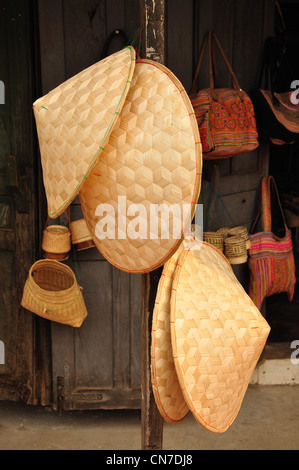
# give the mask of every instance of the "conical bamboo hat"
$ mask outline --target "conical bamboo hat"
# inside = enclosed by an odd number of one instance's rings
[[[264,347],[270,331],[270,327],[236,278],[229,263],[221,252],[211,245],[203,242],[195,244],[179,256],[172,284],[171,305],[171,334],[173,353],[176,370],[183,394],[188,405],[196,420],[207,429],[216,433],[222,433],[228,429],[237,416],[253,372]]]
[[[202,152],[197,122],[188,95],[179,81],[167,68],[153,61],[143,59],[137,61],[130,89],[120,116],[102,153],[88,179],[80,191],[80,199],[84,217],[97,247],[104,257],[112,264],[122,270],[134,273],[149,272],[164,264],[171,256],[181,242],[184,225],[193,217],[201,186]],[[169,215],[169,225],[164,225],[162,230],[158,227],[160,212],[156,218],[155,210],[160,211],[162,203],[165,216]],[[99,231],[104,218],[112,231],[107,236]],[[177,227],[181,227],[177,236]]]
[[[94,166],[108,139],[111,132],[117,121],[130,86],[136,60],[134,47],[128,47],[111,55],[79,73],[36,101],[33,106],[39,142],[45,190],[48,206],[48,213],[51,218],[57,218],[68,206],[76,196]]]

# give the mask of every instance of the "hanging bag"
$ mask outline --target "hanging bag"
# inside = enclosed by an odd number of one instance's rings
[[[240,87],[236,77],[227,59],[216,35],[212,30],[205,37],[199,59],[193,83],[190,99],[194,109],[199,129],[202,145],[204,159],[212,159],[223,158],[251,151],[257,148],[259,144],[253,105],[251,100],[248,96]],[[216,43],[221,54],[228,68],[232,78],[233,85],[233,89],[223,88],[215,88],[215,73],[216,67],[214,43]],[[210,87],[197,92],[197,81],[204,53],[207,43],[209,44],[209,65]]]
[[[261,193],[261,208],[253,225],[250,236],[251,246],[248,251],[249,257],[248,265],[250,273],[249,294],[256,305],[259,310],[265,298],[278,293],[287,292],[289,301],[293,299],[296,280],[295,273],[295,267],[292,242],[291,233],[286,224],[275,182],[272,176],[262,178]],[[262,231],[253,233],[257,222],[261,215],[262,221]]]
[[[281,9],[279,3],[275,1],[276,5],[276,28],[275,35],[267,39],[264,46],[264,55],[257,89],[252,91],[251,95],[256,115],[258,129],[260,134],[264,134],[273,144],[278,145],[291,144],[299,141],[299,107],[298,90],[291,87],[298,82],[293,80],[296,76],[291,68],[286,56],[287,44],[287,32]]]

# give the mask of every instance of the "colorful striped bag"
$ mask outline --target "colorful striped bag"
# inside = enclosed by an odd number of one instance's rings
[[[245,92],[241,89],[234,73],[214,32],[210,31],[205,37],[196,71],[190,96],[190,99],[194,109],[199,129],[203,153],[203,159],[214,159],[223,158],[251,151],[258,147],[259,144],[253,105],[251,100]],[[215,88],[216,62],[213,41],[215,41],[219,49],[230,72],[234,88]],[[209,42],[209,65],[210,87],[197,92],[197,80],[207,42]]]
[[[293,299],[296,280],[295,273],[295,266],[291,233],[286,224],[275,182],[272,176],[262,178],[261,193],[261,208],[251,230],[252,233],[260,216],[262,217],[262,231],[250,234],[251,246],[248,251],[249,259],[248,263],[250,272],[249,291],[249,295],[256,305],[259,310],[265,298],[278,293],[287,292],[289,302]]]

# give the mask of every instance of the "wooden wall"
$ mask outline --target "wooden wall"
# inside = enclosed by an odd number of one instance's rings
[[[36,97],[46,93],[71,76],[100,59],[106,37],[116,29],[123,29],[130,39],[141,24],[139,0],[32,0],[0,0],[1,80],[10,82],[7,91],[8,102],[0,107],[0,197],[11,197],[14,205],[12,229],[0,231],[0,261],[5,268],[2,272],[0,298],[0,339],[6,343],[7,361],[5,366],[0,365],[0,388],[16,392],[18,381],[25,400],[69,408],[138,407],[140,402],[140,317],[141,287],[140,278],[129,276],[111,267],[94,248],[68,261],[78,272],[84,288],[89,315],[84,327],[77,332],[32,316],[19,307],[20,297],[29,267],[41,255],[40,244],[47,213],[40,169],[34,144],[36,136],[32,113],[32,103]],[[189,93],[203,36],[212,27],[218,36],[239,80],[242,88],[248,91],[255,86],[264,39],[273,32],[274,1],[270,0],[168,0],[166,6],[165,63],[177,76]],[[235,223],[249,225],[254,215],[256,193],[261,177],[267,170],[267,150],[261,147],[258,151],[218,162],[204,162],[204,178],[200,203],[204,202],[208,193],[207,182],[211,181],[220,195]],[[16,156],[21,183],[16,191],[8,187],[1,174],[5,172],[5,158],[9,155]],[[219,211],[215,200],[214,204],[204,205],[207,216],[207,229],[212,230],[219,227]],[[222,86],[230,86],[229,74],[219,59],[219,72]],[[208,86],[207,65],[206,59],[198,83],[199,88]],[[80,206],[78,198],[72,206],[71,217],[80,218]],[[116,41],[108,52],[121,47]],[[38,27],[39,33],[34,35],[34,25]]]
[[[36,240],[36,229],[35,218],[37,205],[35,172],[36,164],[35,142],[31,107],[34,94],[35,81],[32,49],[33,33],[32,12],[28,1],[20,0],[12,1],[0,0],[0,79],[5,83],[5,104],[0,104],[0,273],[0,339],[5,345],[5,364],[0,364],[0,397],[24,400],[30,402],[34,399],[38,378],[35,374],[35,354],[37,350],[36,335],[36,324],[32,314],[24,311],[20,306],[23,288],[29,269],[35,258]],[[9,214],[8,220],[4,214]]]
[[[263,44],[267,37],[273,35],[275,4],[273,0],[211,0],[207,1],[171,0],[168,4],[167,29],[168,33],[168,49],[167,64],[178,76],[189,93],[190,92],[204,35],[210,28],[214,30],[242,88],[248,93],[257,86],[261,62]],[[249,229],[255,216],[258,189],[262,176],[268,172],[268,146],[261,146],[255,151],[219,161],[204,161],[203,170],[203,180],[200,201],[204,206],[204,231],[212,231],[227,225],[244,225]],[[219,79],[218,87],[232,87],[231,78],[223,59],[217,51],[217,64]],[[198,79],[197,90],[209,87],[208,66],[208,54],[206,52]],[[248,275],[247,264],[233,268],[246,289],[248,285]],[[211,183],[217,194],[212,192],[208,183]]]

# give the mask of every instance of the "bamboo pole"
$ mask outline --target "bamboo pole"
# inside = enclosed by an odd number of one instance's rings
[[[151,330],[154,306],[158,283],[161,275],[162,269],[160,269],[143,275],[142,284],[142,306],[141,329],[141,424],[142,428],[141,437],[141,446],[142,450],[161,450],[163,447],[163,419],[159,412],[154,399],[151,383],[151,375],[150,371],[151,363]],[[165,0],[140,0],[141,23],[142,27],[143,56],[154,61],[164,64],[165,60]]]

